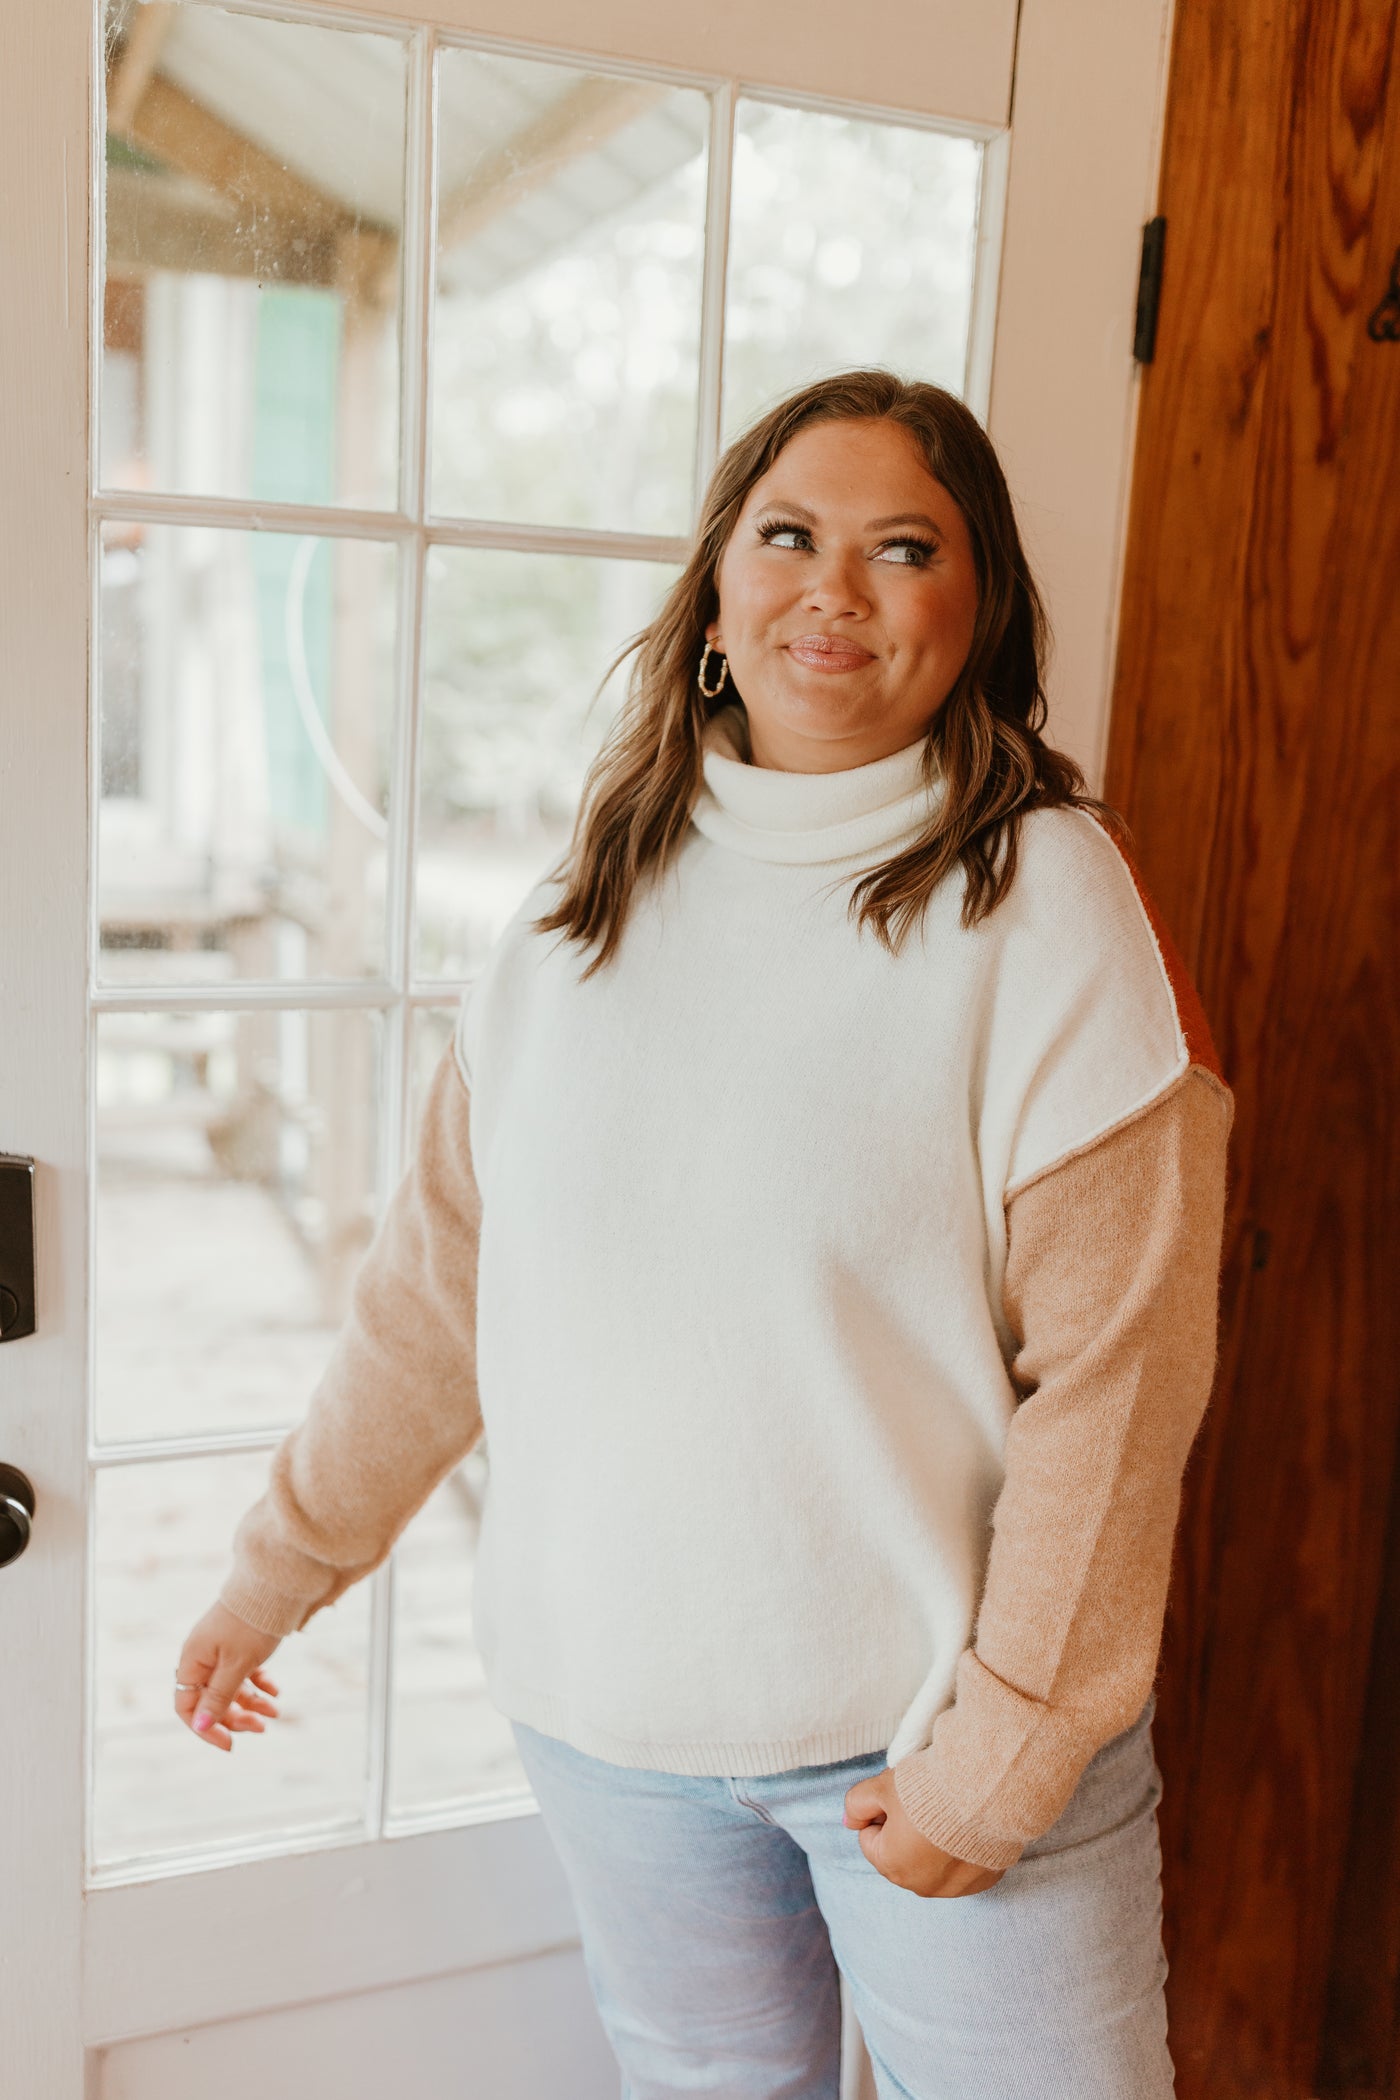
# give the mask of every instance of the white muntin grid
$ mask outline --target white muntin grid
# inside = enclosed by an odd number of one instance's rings
[[[406,47],[407,89],[404,221],[401,245],[398,505],[392,510],[280,503],[248,498],[103,491],[100,482],[99,414],[105,266],[105,111],[102,0],[94,0],[90,306],[90,869],[95,877],[100,783],[98,712],[101,528],[107,521],[230,528],[379,541],[397,552],[397,658],[386,865],[386,968],[381,978],[145,986],[98,983],[99,922],[96,880],[89,881],[89,1285],[95,1268],[95,1042],[98,1017],[117,1012],[359,1011],[381,1015],[377,1181],[381,1210],[408,1165],[413,1020],[417,1011],[455,1007],[462,982],[414,980],[412,963],[425,571],[432,546],[682,563],[688,538],[436,516],[428,508],[428,447],[436,209],[437,55],[460,47],[700,91],[709,98],[707,185],[699,337],[694,503],[696,510],[720,450],[727,263],[735,115],[740,98],[971,138],[982,147],[971,315],[963,397],[984,418],[988,405],[1009,141],[1006,131],[649,64],[633,64],[580,50],[454,32],[432,23],[255,0],[218,0],[221,11],[393,37]],[[89,1849],[89,1884],[108,1884],[521,1812],[519,1797],[487,1797],[422,1814],[389,1812],[393,1657],[393,1554],[370,1579],[369,1742],[362,1826],[261,1838],[96,1868]],[[101,1443],[89,1426],[90,1476],[113,1467],[273,1451],[285,1432],[278,1428]],[[91,1682],[94,1495],[89,1493],[87,1797],[92,1800],[94,1740]],[[92,1426],[95,1293],[89,1288],[88,1419]]]

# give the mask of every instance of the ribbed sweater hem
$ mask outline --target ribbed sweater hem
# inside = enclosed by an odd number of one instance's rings
[[[611,1733],[577,1717],[564,1699],[490,1682],[491,1699],[503,1714],[602,1761],[630,1768],[657,1770],[685,1776],[755,1777],[885,1752],[903,1714],[806,1735],[751,1740],[636,1740]]]

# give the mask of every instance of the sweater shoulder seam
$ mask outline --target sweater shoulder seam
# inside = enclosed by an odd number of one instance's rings
[[[1093,1151],[1164,1106],[1195,1077],[1199,1077],[1218,1099],[1225,1113],[1227,1132],[1233,1120],[1234,1101],[1230,1089],[1206,1066],[1188,1057],[1164,1082],[1141,1101],[1088,1137],[1008,1186],[1003,1197],[1004,1210],[1018,1196],[1068,1165]]]
[[[462,1016],[460,1011],[452,1033],[451,1046],[454,1066],[465,1089],[470,1093],[472,1085],[471,1075],[466,1065],[462,1037]]]

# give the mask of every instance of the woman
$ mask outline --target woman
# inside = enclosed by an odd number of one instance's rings
[[[233,1574],[181,1653],[177,1711],[219,1748],[275,1710],[263,1664],[278,1641],[373,1568],[434,1485],[487,1428],[491,1465],[473,1608],[484,1663],[572,1885],[589,1975],[632,2100],[684,2093],[836,2098],[843,1969],[884,2096],[1152,2100],[1173,2090],[1165,2027],[1151,1699],[1182,1470],[1212,1379],[1229,1097],[1196,1000],[1082,777],[1042,740],[1044,621],[994,451],[970,412],[942,390],[864,371],[815,384],[774,409],[720,461],[687,568],[639,645],[629,702],[590,775],[570,855],[528,898],[494,947],[433,1082],[416,1157],[359,1277],[350,1321],[317,1393],[237,1534]]]

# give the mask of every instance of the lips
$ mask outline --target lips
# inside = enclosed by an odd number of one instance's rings
[[[873,660],[873,653],[843,638],[813,633],[798,638],[786,645],[787,653],[804,666],[824,672],[836,672],[858,670]]]

